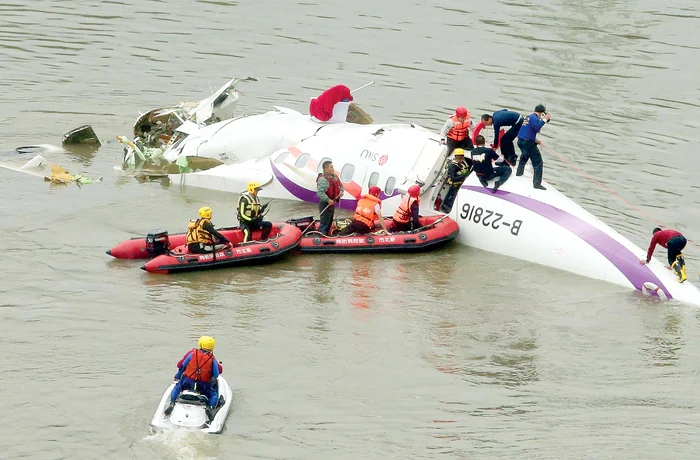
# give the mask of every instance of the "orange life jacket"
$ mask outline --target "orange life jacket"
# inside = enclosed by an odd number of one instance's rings
[[[191,220],[188,225],[188,229],[186,237],[186,244],[196,243],[209,244],[213,244],[213,238],[212,234],[208,231],[204,229],[204,224],[211,221],[208,219],[200,218],[196,220]]]
[[[468,136],[469,129],[471,122],[469,113],[468,112],[463,123],[459,120],[455,114],[450,118],[454,123],[454,125],[448,132],[446,136],[455,141],[460,141],[464,139]]]
[[[412,212],[411,210],[413,203],[418,201],[418,199],[409,195],[410,194],[406,193],[403,198],[400,204],[394,214],[393,219],[395,222],[404,224],[410,221],[412,217]]]
[[[200,349],[194,349],[190,360],[183,374],[184,376],[189,378],[198,382],[210,383],[212,378],[213,368],[213,354],[205,352]]]
[[[353,219],[366,225],[372,230],[374,227],[374,222],[377,217],[377,215],[374,209],[376,204],[381,204],[381,200],[379,198],[369,194],[365,194],[358,202]]]

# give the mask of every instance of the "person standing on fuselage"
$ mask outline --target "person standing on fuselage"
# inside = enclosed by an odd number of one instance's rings
[[[504,165],[493,167],[492,163],[499,158],[498,154],[492,149],[484,147],[485,143],[485,138],[479,135],[476,139],[476,148],[471,151],[472,167],[477,176],[484,187],[488,187],[488,183],[491,179],[498,178],[493,187],[492,193],[496,192],[500,186],[504,184],[510,176],[512,171],[511,167]]]
[[[441,139],[440,144],[446,144],[448,148],[447,152],[448,156],[457,148],[459,148],[470,151],[473,147],[469,132],[471,125],[470,114],[464,106],[456,107],[455,114],[446,121],[440,133]]]
[[[550,120],[550,116],[546,111],[546,107],[540,104],[535,107],[534,113],[528,116],[522,125],[518,134],[518,146],[521,150],[521,154],[517,169],[516,176],[523,176],[525,166],[528,160],[531,160],[534,172],[533,177],[533,185],[535,189],[546,190],[542,185],[543,167],[543,162],[541,154],[538,148],[541,141],[536,138],[542,127]]]
[[[324,161],[322,164],[323,172],[317,176],[317,195],[319,199],[319,205],[320,219],[319,232],[325,235],[329,234],[334,215],[334,208],[336,204],[344,194],[344,187],[335,172],[331,161]]]
[[[517,158],[513,142],[518,135],[524,119],[518,112],[503,109],[493,113],[493,115],[483,114],[481,120],[485,126],[493,126],[494,132],[494,140],[492,145],[492,149],[496,150],[500,147],[505,161],[511,166],[516,166]],[[501,128],[511,126],[502,136],[500,134]]]

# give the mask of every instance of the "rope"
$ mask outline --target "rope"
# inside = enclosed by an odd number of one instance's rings
[[[632,208],[649,219],[660,227],[668,228],[664,224],[647,213],[640,208],[631,203],[623,197],[597,180],[592,176],[579,168],[554,151],[543,143],[540,145],[567,165],[581,174],[585,177],[593,182],[612,195],[618,198],[631,208]],[[688,243],[699,249],[700,246],[688,240]]]

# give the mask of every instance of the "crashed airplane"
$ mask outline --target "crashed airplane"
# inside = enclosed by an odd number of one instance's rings
[[[196,172],[169,174],[172,184],[184,187],[197,187],[241,194],[248,181],[258,181],[263,187],[260,197],[316,202],[316,178],[324,161],[332,160],[346,191],[339,206],[353,210],[357,200],[370,186],[377,185],[382,189],[383,209],[387,215],[398,206],[402,193],[415,183],[421,187],[421,211],[423,215],[440,214],[437,210],[447,190],[445,165],[450,160],[438,134],[411,123],[348,123],[351,101],[341,101],[334,104],[332,116],[324,122],[313,116],[283,107],[258,115],[228,119],[202,126],[188,119],[175,129],[179,139],[169,143],[162,153],[165,159],[174,162],[201,157],[219,161],[220,165]],[[460,226],[458,241],[469,246],[506,255],[639,290],[645,294],[663,299],[674,299],[700,305],[700,290],[689,282],[681,283],[656,258],[649,265],[639,265],[646,252],[548,184],[546,190],[532,189],[531,172],[521,177],[512,176],[495,194],[481,185],[475,175],[470,176],[460,190],[450,215]]]

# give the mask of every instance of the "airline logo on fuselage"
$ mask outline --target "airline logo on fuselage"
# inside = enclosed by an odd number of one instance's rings
[[[375,162],[381,166],[385,164],[388,160],[388,155],[384,154],[381,156],[379,152],[375,152],[364,148],[360,154],[360,158],[369,160]]]

